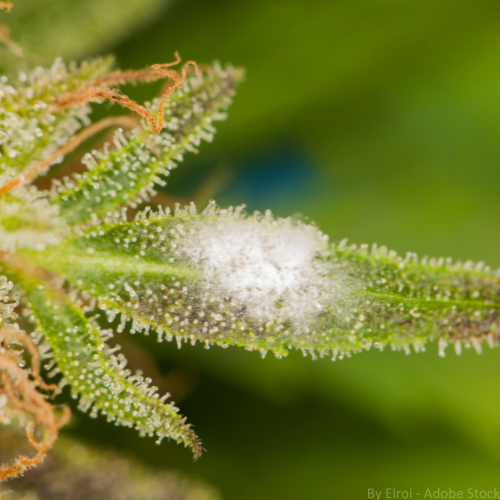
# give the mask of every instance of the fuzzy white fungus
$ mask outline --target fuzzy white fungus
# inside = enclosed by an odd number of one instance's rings
[[[276,319],[280,321],[291,319],[296,327],[306,327],[310,320],[335,300],[340,288],[340,277],[335,278],[330,266],[319,261],[318,257],[326,248],[325,238],[315,227],[292,222],[288,219],[272,220],[269,216],[259,219],[255,217],[247,218],[221,213],[217,220],[205,220],[197,224],[181,244],[186,255],[202,268],[208,285],[211,290],[231,297],[240,307],[244,307],[248,315],[264,321]]]

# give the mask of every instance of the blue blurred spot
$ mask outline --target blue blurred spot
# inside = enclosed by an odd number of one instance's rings
[[[256,210],[262,211],[269,209],[281,214],[302,210],[301,200],[308,198],[318,189],[319,183],[316,172],[311,161],[306,158],[303,153],[291,147],[282,148],[261,154],[234,166],[237,176],[221,194],[227,204],[235,205],[245,203],[249,212]]]

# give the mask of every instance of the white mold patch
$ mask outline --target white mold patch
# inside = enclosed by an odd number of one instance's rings
[[[211,292],[229,296],[240,307],[244,308],[247,315],[262,321],[277,320],[281,322],[291,320],[296,329],[303,329],[325,308],[335,304],[342,294],[343,286],[340,274],[329,264],[318,258],[327,251],[327,239],[317,228],[286,219],[274,220],[269,213],[265,216],[245,218],[229,211],[220,211],[217,218],[207,218],[193,225],[186,238],[181,238],[182,252],[203,270],[207,285]]]

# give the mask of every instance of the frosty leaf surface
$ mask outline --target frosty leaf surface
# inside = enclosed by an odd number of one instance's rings
[[[0,131],[0,174],[9,170],[21,172],[30,167],[33,163],[49,156],[69,141],[82,126],[91,124],[88,117],[90,106],[81,106],[58,111],[52,109],[52,103],[59,97],[105,74],[111,68],[113,58],[97,59],[77,65],[73,63],[66,65],[59,58],[48,68],[38,67],[29,72],[20,72],[17,78],[8,79],[4,76],[0,78],[0,120],[2,131]]]
[[[61,387],[69,383],[74,397],[79,397],[79,408],[83,411],[90,411],[91,417],[96,417],[99,413],[106,416],[107,420],[116,424],[137,429],[141,435],[156,436],[160,442],[166,436],[191,448],[196,457],[201,454],[201,445],[191,428],[179,414],[174,404],[165,402],[169,395],[159,397],[156,387],[150,386],[151,381],[142,377],[139,373],[133,374],[126,367],[127,362],[123,355],[117,352],[119,348],[109,348],[103,339],[110,336],[110,331],[103,330],[94,322],[88,319],[80,308],[59,291],[53,290],[34,280],[21,278],[32,314],[31,319],[37,327],[37,331],[42,337],[40,348],[49,361],[45,368],[52,370],[51,376],[62,374]]]
[[[165,111],[166,115],[165,126],[161,133],[156,134],[142,128],[126,132],[120,130],[115,133],[111,151],[86,155],[83,160],[88,169],[85,173],[56,186],[53,195],[53,202],[60,207],[62,216],[66,218],[71,225],[84,222],[93,216],[101,217],[125,203],[133,204],[148,198],[149,194],[154,194],[153,184],[165,185],[164,179],[188,151],[195,151],[201,140],[211,141],[215,131],[212,122],[226,118],[223,112],[229,106],[236,85],[241,81],[243,74],[241,70],[228,67],[224,69],[217,64],[202,72],[202,81],[194,75],[185,81],[181,92],[174,92],[171,96]],[[158,101],[154,101],[151,105],[152,111],[158,108]]]
[[[14,285],[12,281],[8,280],[7,277],[0,275],[0,329],[8,325],[13,323],[16,316],[14,309],[18,304],[13,292]]]
[[[66,240],[61,245],[34,256],[41,264],[57,271],[75,286],[96,299],[111,321],[121,313],[123,329],[128,317],[132,322],[132,330],[157,330],[160,340],[164,337],[182,342],[243,346],[249,350],[272,351],[281,357],[291,348],[299,348],[314,355],[344,356],[371,347],[421,350],[429,340],[440,339],[441,352],[450,341],[459,353],[463,343],[480,351],[483,340],[492,345],[497,344],[500,329],[499,274],[479,264],[455,263],[442,259],[419,259],[412,253],[403,258],[383,247],[348,246],[343,243],[330,245],[317,228],[288,219],[274,220],[270,214],[245,217],[237,210],[219,210],[212,206],[200,215],[194,208],[178,211],[173,215],[143,212],[135,221],[103,224]]]
[[[20,248],[35,248],[41,250],[48,245],[57,244],[69,232],[65,220],[59,217],[59,209],[48,202],[47,197],[33,186],[23,187],[15,189],[0,198],[0,251],[13,252]],[[0,180],[5,176],[0,176]]]

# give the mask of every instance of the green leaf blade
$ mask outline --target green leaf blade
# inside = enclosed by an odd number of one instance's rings
[[[150,387],[143,377],[126,370],[126,361],[122,354],[115,354],[102,340],[103,331],[94,323],[85,317],[82,310],[57,291],[49,289],[42,284],[22,279],[23,283],[35,322],[51,350],[53,358],[57,365],[56,372],[62,372],[63,382],[70,384],[73,394],[80,397],[79,407],[83,412],[92,408],[90,416],[97,417],[99,412],[118,425],[134,428],[142,435],[157,436],[159,441],[165,437],[171,438],[191,448],[197,458],[201,453],[201,446],[197,437],[173,404],[164,402],[167,396],[159,398],[155,387]]]
[[[176,165],[175,161],[181,161],[185,152],[195,150],[202,140],[211,140],[215,130],[212,123],[225,117],[222,113],[229,105],[236,86],[242,79],[242,71],[231,67],[223,69],[217,64],[202,72],[203,77],[201,81],[195,76],[188,78],[181,92],[174,92],[171,96],[166,108],[166,122],[163,130],[159,135],[139,128],[125,133],[119,129],[114,136],[114,151],[93,156],[89,154],[83,159],[89,169],[66,186],[60,185],[53,194],[53,201],[61,208],[61,213],[72,225],[84,223],[93,216],[102,217],[126,203],[135,206],[136,202],[147,199],[149,195],[154,194],[153,184],[166,184],[159,176],[167,176]]]
[[[480,343],[486,340],[491,346],[498,342],[500,326],[499,274],[488,269],[459,264],[418,261],[412,254],[405,259],[384,250],[328,245],[320,243],[316,229],[289,221],[274,221],[268,217],[243,218],[237,211],[214,211],[210,208],[201,215],[191,209],[178,211],[175,216],[145,213],[135,221],[105,224],[68,239],[59,247],[39,255],[39,263],[58,271],[75,286],[96,298],[111,320],[119,313],[133,322],[133,331],[155,329],[170,340],[175,336],[178,342],[203,342],[207,345],[240,346],[265,353],[269,350],[283,357],[291,347],[315,355],[345,356],[371,347],[421,350],[428,341],[440,338],[441,350],[451,341],[459,351],[462,343],[480,350]],[[318,305],[318,311],[294,312],[289,303],[291,295],[264,295],[266,314],[261,314],[252,301],[241,301],[241,289],[227,290],[216,277],[207,275],[206,260],[212,258],[208,252],[200,261],[193,260],[186,242],[193,241],[207,252],[215,245],[220,253],[230,252],[234,234],[246,241],[245,231],[250,231],[256,239],[236,252],[237,260],[228,267],[240,265],[245,273],[236,275],[238,279],[266,284],[266,274],[256,278],[247,274],[259,268],[245,268],[245,259],[255,259],[252,246],[257,249],[259,265],[270,274],[276,266],[286,265],[287,258],[296,259],[292,245],[282,245],[283,250],[271,258],[263,254],[265,247],[272,253],[284,237],[298,246],[310,239],[319,243],[312,263],[304,261],[304,266],[314,266],[308,271],[311,281],[291,285],[303,288],[293,306],[306,309],[307,304]],[[232,233],[220,233],[219,224],[231,227]],[[211,245],[199,239],[200,234],[207,238]],[[212,233],[220,236],[211,241]]]

